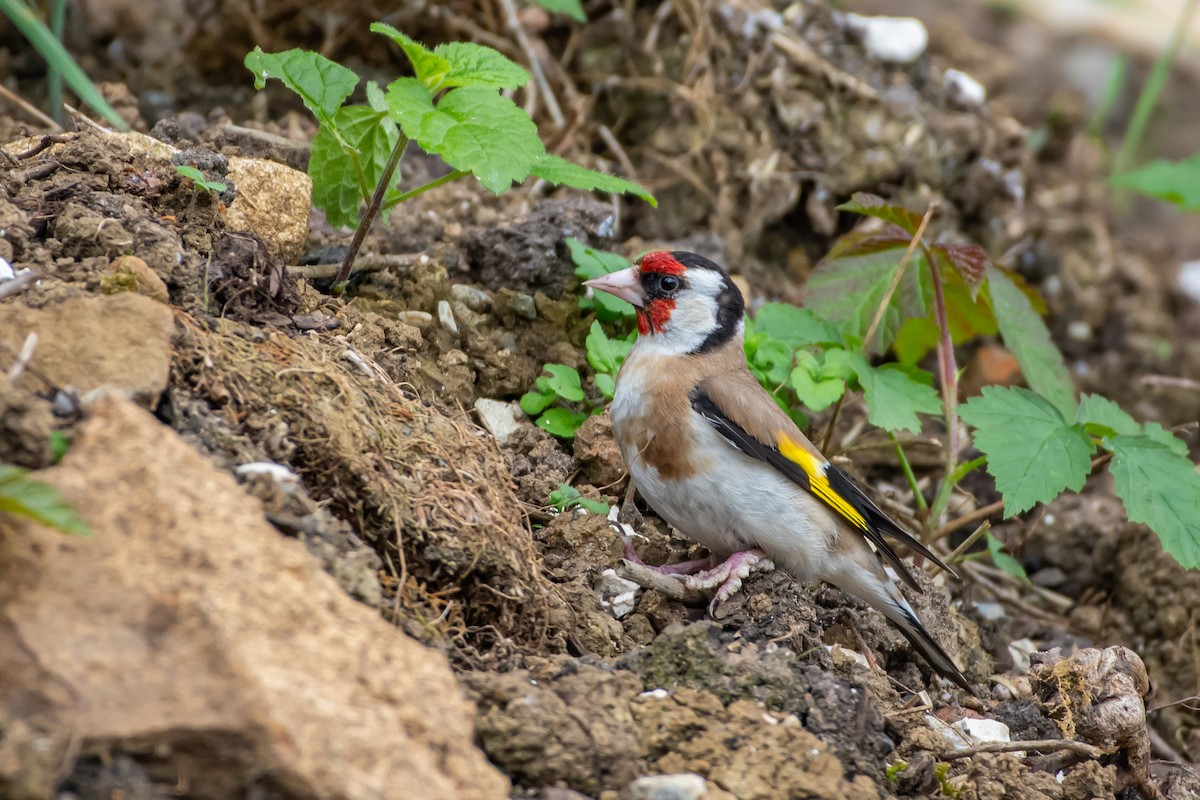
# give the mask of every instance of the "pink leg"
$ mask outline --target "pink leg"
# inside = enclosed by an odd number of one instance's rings
[[[730,597],[740,589],[743,580],[755,571],[768,571],[774,568],[774,564],[761,549],[754,548],[734,553],[721,564],[714,568],[689,576],[685,580],[689,588],[700,590],[718,589],[709,607],[710,615],[717,605]]]
[[[708,558],[690,560],[673,564],[658,566],[648,565],[637,555],[631,538],[623,538],[625,559],[665,575],[689,575],[710,566],[711,562]]]

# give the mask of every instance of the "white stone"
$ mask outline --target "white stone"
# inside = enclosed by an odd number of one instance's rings
[[[445,300],[440,300],[437,306],[437,313],[439,320],[444,328],[451,333],[457,335],[460,331],[449,302]]]
[[[949,69],[944,73],[943,84],[951,101],[961,106],[967,107],[980,106],[985,102],[987,94],[986,89],[980,82],[968,74],[956,69]]]
[[[1030,657],[1032,653],[1037,652],[1038,648],[1036,644],[1029,638],[1022,638],[1011,642],[1008,646],[1008,650],[1013,662],[1013,668],[1015,672],[1022,674],[1028,672],[1031,666],[1031,661]]]
[[[235,468],[235,473],[240,477],[252,475],[267,475],[282,489],[290,494],[300,485],[300,478],[286,466],[272,462],[250,462],[239,465]]]
[[[867,54],[876,59],[887,62],[905,64],[913,62],[923,54],[928,44],[928,31],[920,20],[910,17],[864,16],[852,13],[845,16],[845,25],[860,36]]]
[[[14,270],[7,260],[0,256],[0,282],[5,282],[13,279],[16,275]]]
[[[646,776],[639,778],[631,783],[628,788],[630,800],[702,800],[707,794],[707,782],[702,776],[692,773]]]
[[[482,426],[488,431],[503,445],[518,428],[520,423],[517,414],[517,410],[512,403],[486,398],[479,398],[473,405],[480,419]]]
[[[641,585],[619,576],[613,569],[609,568],[602,572],[596,582],[595,589],[600,601],[601,607],[610,612],[615,618],[620,619],[632,612],[636,605],[636,597]]]
[[[1011,736],[1008,726],[1000,721],[984,718],[973,718],[967,717],[953,723],[952,727],[961,733],[974,745],[1011,742]]]
[[[1193,301],[1200,303],[1200,259],[1183,263],[1179,270],[1178,284],[1180,291]]]
[[[657,688],[657,689],[646,691],[640,694],[639,697],[657,700],[667,699],[669,696],[669,692],[663,688]]]

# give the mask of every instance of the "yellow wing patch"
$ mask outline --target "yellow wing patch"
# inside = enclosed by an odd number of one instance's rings
[[[827,462],[823,462],[806,449],[792,441],[786,434],[778,434],[776,443],[779,453],[800,467],[808,477],[810,491],[851,524],[864,531],[869,529],[866,520],[845,498],[831,487],[826,474]]]

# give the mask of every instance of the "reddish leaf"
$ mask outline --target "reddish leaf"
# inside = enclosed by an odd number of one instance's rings
[[[980,246],[974,244],[951,243],[933,245],[931,249],[935,260],[941,268],[954,270],[960,275],[974,296],[984,278],[989,259],[986,253]]]
[[[857,192],[852,195],[851,200],[838,206],[837,209],[880,219],[902,229],[911,236],[915,234],[923,217],[901,206],[890,204],[881,197],[866,192]]]
[[[889,224],[880,230],[865,231],[860,229],[854,230],[839,238],[833,245],[823,260],[830,260],[868,255],[894,249],[907,248],[911,240],[910,236],[897,226]]]

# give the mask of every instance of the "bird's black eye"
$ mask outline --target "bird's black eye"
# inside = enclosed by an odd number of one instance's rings
[[[681,286],[682,282],[680,278],[674,275],[667,274],[659,277],[658,282],[659,289],[665,293],[675,293]]]

